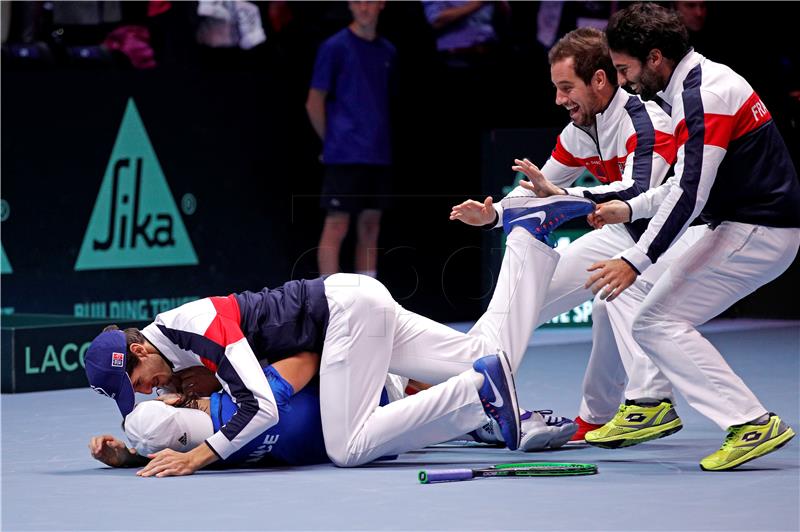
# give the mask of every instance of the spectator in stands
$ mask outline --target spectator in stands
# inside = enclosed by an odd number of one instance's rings
[[[468,67],[490,56],[498,40],[498,36],[494,24],[497,8],[503,16],[509,13],[508,2],[456,1],[427,1],[423,3],[427,20],[436,33],[438,51],[448,66],[455,67]]]
[[[323,142],[323,159],[325,173],[320,206],[327,211],[318,250],[319,271],[322,275],[340,272],[339,256],[342,243],[348,232],[351,216],[357,214],[357,236],[355,266],[356,273],[376,277],[377,245],[382,211],[387,205],[391,176],[391,161],[389,101],[396,53],[393,45],[377,34],[378,19],[384,2],[348,2],[353,19],[351,24],[324,42],[319,49],[306,105],[311,124]]]

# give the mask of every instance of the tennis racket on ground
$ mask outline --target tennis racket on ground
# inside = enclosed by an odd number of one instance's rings
[[[472,469],[426,470],[419,471],[418,478],[422,484],[468,480],[475,478],[494,477],[530,477],[553,476],[574,476],[595,474],[599,471],[595,464],[579,463],[539,462],[528,462],[524,463],[512,463],[500,464],[486,468]]]

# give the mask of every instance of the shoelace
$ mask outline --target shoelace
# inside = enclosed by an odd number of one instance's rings
[[[558,426],[567,422],[570,422],[570,420],[561,416],[553,416],[553,410],[537,410],[533,411],[541,415],[547,425],[551,425]]]

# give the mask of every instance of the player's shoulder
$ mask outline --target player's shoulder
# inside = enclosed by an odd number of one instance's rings
[[[642,100],[644,108],[654,128],[655,129],[661,131],[670,131],[671,118],[656,101],[650,100],[646,101]],[[639,98],[639,95],[634,97]]]
[[[216,309],[210,297],[192,301],[184,304],[171,310],[160,313],[156,316],[156,322],[171,328],[182,329],[193,329],[192,324],[199,322],[207,322],[216,315]]]
[[[702,63],[702,80],[700,90],[704,105],[713,105],[718,113],[725,110],[734,111],[753,94],[754,90],[745,78],[726,65],[705,59]]]

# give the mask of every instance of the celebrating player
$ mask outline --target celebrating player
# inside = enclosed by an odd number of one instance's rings
[[[86,373],[94,390],[114,398],[124,416],[132,411],[134,390],[149,394],[154,387],[169,385],[175,371],[202,364],[214,371],[224,390],[235,399],[239,409],[227,424],[189,452],[160,451],[139,474],[165,476],[189,474],[219,459],[226,459],[279,421],[276,402],[255,354],[274,362],[304,352],[314,365],[319,360],[321,420],[327,454],[335,465],[351,466],[450,439],[484,425],[485,413],[498,421],[507,447],[515,450],[521,442],[520,416],[512,374],[520,365],[541,301],[559,256],[542,241],[563,221],[593,212],[594,202],[581,198],[511,198],[506,215],[508,245],[490,307],[467,335],[403,309],[379,282],[366,276],[343,274],[307,281],[290,281],[278,289],[206,298],[158,315],[144,330],[107,331],[95,338],[86,354]],[[429,389],[378,408],[380,392],[388,372],[436,385]],[[541,276],[523,271],[534,266]]]
[[[668,115],[653,102],[644,102],[619,87],[603,33],[592,28],[581,28],[568,33],[550,51],[551,78],[556,90],[556,104],[568,110],[571,120],[557,139],[552,155],[540,170],[528,160],[517,160],[514,169],[526,174],[531,181],[522,183],[508,196],[573,194],[590,198],[599,203],[613,198],[630,199],[661,183],[675,158],[674,140],[670,132]],[[651,409],[676,421],[672,427],[628,435],[629,438],[656,437],[681,424],[672,406],[673,392],[669,382],[652,362],[633,346],[630,329],[637,302],[632,299],[629,314],[618,314],[613,325],[602,300],[595,299],[593,307],[593,346],[583,385],[583,398],[577,420],[580,427],[572,439],[582,441],[586,432],[600,427],[618,412],[627,373],[628,381],[626,396],[654,402]],[[592,264],[629,248],[644,231],[647,219],[623,225],[608,226],[582,236],[565,248],[557,248],[560,259],[548,289],[537,326],[593,297],[591,291],[584,286],[586,269]],[[502,215],[502,206],[493,205],[490,197],[483,203],[468,201],[454,207],[450,217],[472,225],[497,225]],[[704,230],[698,227],[688,232],[641,284],[640,293],[670,260],[688,247]],[[567,189],[587,169],[604,184],[590,189],[577,187]]]
[[[671,110],[671,128],[679,145],[675,175],[667,183],[627,202],[612,202],[600,208],[596,218],[609,223],[653,217],[644,234],[618,258],[597,263],[586,285],[612,300],[648,271],[698,216],[713,228],[670,265],[648,293],[633,324],[633,337],[693,407],[729,431],[721,449],[700,461],[703,470],[728,470],[779,448],[795,434],[778,416],[767,411],[714,347],[695,328],[786,270],[794,259],[800,246],[800,183],[786,146],[766,106],[746,80],[724,65],[710,61],[690,48],[686,30],[674,13],[652,3],[634,4],[611,17],[607,33],[612,59],[621,81],[646,98],[660,97]],[[623,415],[600,431],[625,431]]]

